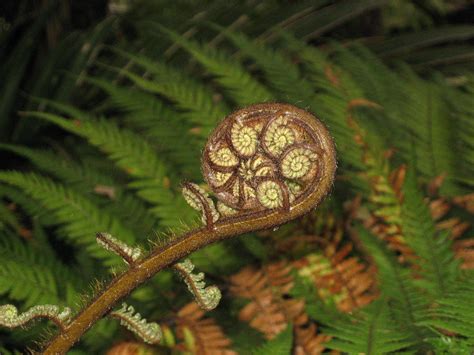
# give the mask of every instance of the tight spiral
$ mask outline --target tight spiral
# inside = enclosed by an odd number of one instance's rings
[[[235,112],[224,119],[210,136],[203,153],[203,171],[205,180],[218,200],[217,209],[222,217],[276,210],[288,211],[317,190],[322,197],[330,190],[336,167],[335,152],[332,139],[322,123],[310,113],[288,104],[271,103],[273,104],[257,104]]]

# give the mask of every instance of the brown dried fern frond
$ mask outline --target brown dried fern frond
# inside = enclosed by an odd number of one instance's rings
[[[432,216],[436,223],[436,228],[441,231],[448,231],[450,237],[453,241],[453,247],[456,257],[462,260],[461,268],[466,269],[474,269],[474,236],[466,237],[466,232],[470,230],[472,224],[456,216],[451,216],[449,213],[456,207],[464,208],[467,212],[474,213],[474,194],[470,194],[448,198],[439,196],[439,188],[441,187],[444,177],[442,174],[431,182],[428,189],[431,196],[431,200],[429,205]]]
[[[467,222],[458,217],[454,217],[448,216],[449,211],[453,208],[453,203],[447,199],[440,197],[433,200],[431,200],[429,205],[432,217],[436,222],[436,226],[437,230],[443,231],[444,230],[449,232],[450,238],[454,240],[458,239],[463,236],[466,231],[472,226]]]
[[[457,196],[453,198],[453,203],[460,207],[464,208],[467,211],[472,214],[474,214],[474,193],[472,193],[465,195],[461,196]]]
[[[107,351],[106,355],[152,355],[159,354],[159,352],[154,350],[153,348],[142,343],[134,342],[122,342],[115,345]]]
[[[322,354],[323,352],[327,353],[329,351],[324,344],[332,338],[328,335],[322,334],[318,334],[317,327],[315,323],[311,323],[306,327],[299,327],[295,329],[295,342],[294,355],[309,355]],[[339,353],[337,352],[331,352],[334,353]]]
[[[474,269],[474,237],[457,241],[454,244],[454,250],[457,258],[462,260],[461,268],[463,269],[470,270]]]
[[[324,343],[329,340],[329,336],[318,333],[316,325],[310,320],[305,310],[305,301],[301,299],[290,298],[289,293],[295,283],[291,274],[293,268],[288,262],[282,261],[264,266],[260,269],[253,267],[246,267],[230,278],[230,291],[233,295],[250,300],[248,304],[242,308],[239,314],[239,319],[250,324],[254,328],[263,333],[267,339],[272,339],[286,328],[289,322],[293,323],[295,338],[295,354],[319,354],[326,350]]]
[[[323,248],[323,252],[310,254],[294,263],[298,269],[301,276],[308,277],[313,281],[318,291],[319,296],[323,299],[332,299],[340,311],[345,312],[349,312],[366,305],[370,303],[378,297],[374,267],[363,263],[357,256],[350,256],[353,247],[350,242],[340,247],[331,244],[327,247]]]
[[[232,295],[251,300],[252,301],[242,308],[239,314],[239,320],[250,323],[250,326],[260,331],[269,339],[273,338],[286,328],[288,322],[293,321],[295,326],[306,323],[308,318],[304,311],[304,300],[284,299],[292,288],[294,284],[291,274],[291,266],[286,262],[282,261],[277,263],[266,265],[259,270],[254,267],[249,266],[244,268],[237,273],[230,277],[230,291]]]
[[[221,327],[211,318],[205,318],[205,313],[196,302],[191,302],[180,309],[175,320],[176,324],[176,331],[177,337],[184,341],[176,346],[176,350],[189,352],[200,355],[236,355],[237,353],[231,349],[232,342],[225,334]]]

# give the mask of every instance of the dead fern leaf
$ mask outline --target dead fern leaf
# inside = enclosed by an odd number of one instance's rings
[[[474,193],[471,193],[466,195],[454,197],[453,199],[453,203],[463,208],[472,214],[474,214]]]
[[[225,334],[219,325],[211,318],[204,318],[205,313],[196,302],[191,302],[183,307],[179,311],[175,320],[176,324],[176,333],[178,338],[185,342],[177,345],[176,349],[182,351],[187,351],[199,355],[236,355],[237,353],[230,349],[232,342]]]
[[[440,184],[435,185],[431,183],[430,190],[432,200],[429,205],[432,216],[436,223],[436,228],[441,231],[448,231],[450,237],[453,241],[453,247],[456,258],[463,260],[460,268],[467,269],[474,269],[474,237],[463,238],[466,231],[471,228],[471,224],[458,217],[450,217],[449,212],[456,206],[466,209],[469,212],[474,212],[474,194],[470,194],[463,196],[459,196],[449,199],[438,196]]]
[[[376,289],[375,271],[373,266],[367,266],[357,257],[349,255],[352,250],[352,244],[348,243],[336,250],[333,245],[323,249],[323,253],[316,253],[308,255],[295,263],[300,275],[311,278],[316,286],[319,296],[323,299],[332,299],[340,311],[345,312],[349,312],[366,305],[370,303],[378,297]]]
[[[295,329],[295,342],[294,355],[310,355],[321,354],[328,351],[324,344],[332,338],[328,335],[322,334],[318,334],[316,324],[312,323],[307,327],[299,327]]]
[[[292,267],[288,262],[282,261],[267,265],[259,269],[252,267],[246,267],[230,278],[230,291],[233,295],[250,300],[248,304],[242,308],[239,314],[239,319],[250,324],[254,328],[263,333],[267,339],[272,339],[286,328],[290,321],[293,325],[295,340],[294,354],[319,354],[326,350],[324,343],[328,341],[330,337],[317,332],[317,327],[309,318],[305,310],[305,301],[301,299],[290,298],[289,293],[293,286]]]
[[[308,321],[308,317],[304,312],[305,300],[289,299],[285,299],[294,284],[293,279],[290,273],[292,269],[290,265],[286,262],[282,261],[274,264],[265,265],[260,271],[253,267],[246,267],[236,274],[230,277],[230,291],[233,295],[250,300],[252,301],[242,308],[239,314],[239,320],[250,323],[250,326],[260,331],[269,339],[273,338],[286,328],[288,322],[293,322],[295,327],[304,324]]]
[[[474,269],[474,237],[469,239],[459,240],[454,243],[454,248],[457,258],[462,259],[463,262],[461,266],[462,269],[467,269],[471,270]]]
[[[107,351],[106,355],[149,355],[158,354],[158,352],[154,351],[151,347],[147,346],[142,343],[132,342],[122,342],[115,345]]]

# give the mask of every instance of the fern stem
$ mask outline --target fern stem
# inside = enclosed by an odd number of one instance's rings
[[[220,219],[214,224],[213,228],[206,226],[186,232],[181,238],[164,247],[158,247],[147,257],[136,261],[130,268],[116,278],[55,337],[44,350],[44,354],[65,354],[80,338],[85,332],[103,316],[118,302],[139,286],[163,269],[170,266],[191,253],[212,243],[253,231],[272,228],[301,216],[317,206],[323,199],[329,191],[332,185],[336,168],[335,151],[329,132],[314,116],[305,111],[290,105],[276,104],[262,104],[248,107],[233,114],[224,120],[233,120],[237,117],[245,117],[256,113],[267,114],[272,116],[286,112],[293,114],[309,132],[317,138],[321,152],[321,159],[318,164],[319,174],[312,181],[303,198],[294,200],[288,208],[276,208],[253,211],[246,211]],[[219,133],[220,126],[215,130]],[[224,128],[228,126],[224,121]]]
[[[367,345],[367,350],[366,355],[370,355],[374,354],[374,347],[376,332],[377,322],[385,305],[385,300],[383,300],[376,308],[371,321],[369,324],[368,338]]]

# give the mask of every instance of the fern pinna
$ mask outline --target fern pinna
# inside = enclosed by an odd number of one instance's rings
[[[365,47],[332,45],[321,50],[308,45],[286,31],[274,35],[275,43],[254,40],[246,34],[212,26],[205,31],[219,31],[219,45],[209,45],[207,38],[191,38],[157,25],[150,28],[153,41],[174,42],[171,58],[146,48],[135,51],[106,47],[97,51],[98,57],[82,75],[77,87],[95,99],[75,106],[61,102],[36,99],[43,111],[21,111],[22,120],[51,128],[65,140],[50,144],[50,149],[2,143],[1,149],[19,157],[32,172],[5,170],[0,171],[0,230],[3,267],[0,271],[0,290],[6,303],[15,303],[20,315],[36,304],[70,306],[77,315],[85,304],[107,303],[111,308],[132,289],[124,288],[110,299],[103,283],[88,292],[87,285],[97,278],[120,280],[121,273],[148,278],[158,269],[149,263],[164,252],[171,270],[161,272],[127,296],[126,307],[101,311],[120,320],[139,340],[108,319],[99,322],[76,346],[78,352],[95,353],[112,347],[115,339],[127,339],[120,346],[155,351],[191,352],[209,354],[216,352],[307,354],[332,351],[375,353],[472,350],[472,288],[469,284],[472,267],[472,165],[472,75],[454,83],[439,76],[420,76],[407,66],[389,67]],[[267,105],[238,112],[220,123],[220,119],[239,106],[264,101],[285,101],[315,113],[328,127],[336,143],[339,168],[331,198],[316,211],[284,225],[212,245],[192,253],[186,261],[177,260],[189,253],[174,254],[188,239],[187,250],[198,248],[200,238],[180,239],[179,235],[203,221],[203,237],[226,221],[232,221],[231,233],[249,228],[240,218],[256,218],[263,223],[267,212],[290,210],[307,196],[313,180],[326,176],[320,161],[326,151],[317,144],[320,138],[307,133],[312,128],[287,113],[289,106]],[[40,336],[33,330],[0,334],[6,351]],[[196,162],[202,148],[205,185]],[[219,128],[204,147],[205,140],[217,123]],[[188,289],[197,300],[190,305]],[[220,301],[226,305],[207,312]],[[65,322],[66,332],[77,327]],[[141,344],[140,336],[154,345]],[[68,339],[77,339],[84,328]],[[269,114],[266,107],[280,107]],[[206,287],[200,270],[206,271]],[[93,294],[81,301],[81,293]],[[51,346],[62,342],[60,334]]]

